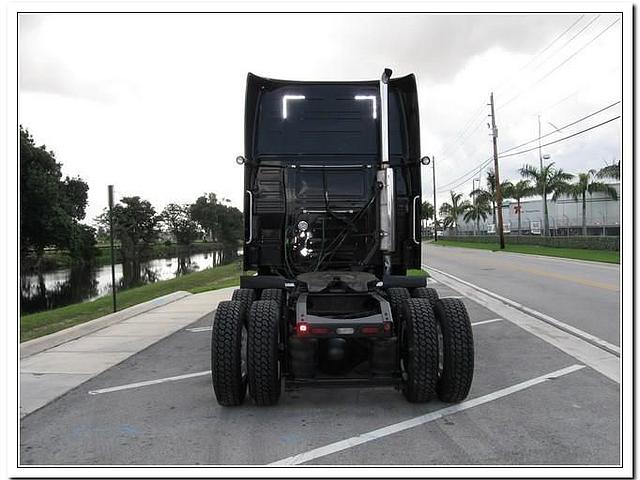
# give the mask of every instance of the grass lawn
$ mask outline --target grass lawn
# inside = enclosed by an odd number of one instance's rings
[[[567,258],[573,259],[611,263],[620,263],[620,254],[616,251],[567,248],[562,248],[532,245],[513,245],[506,243],[505,247],[505,251],[509,252]],[[500,251],[498,243],[482,243],[439,240],[432,245],[436,245],[480,249],[496,251]]]
[[[176,278],[121,291],[117,295],[117,305],[119,310],[177,291],[187,291],[195,293],[238,285],[239,277],[242,273],[240,260],[227,265],[204,270]],[[37,313],[21,316],[20,321],[20,342],[45,335],[112,313],[112,298],[110,294],[94,300]]]

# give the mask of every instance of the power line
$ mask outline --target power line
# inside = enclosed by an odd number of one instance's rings
[[[523,71],[532,64],[548,50],[561,38],[565,35],[578,23],[586,16],[583,14],[561,33],[557,37],[542,50],[536,54],[523,66],[513,75],[507,80],[500,85],[495,91],[499,91],[503,89],[505,85],[507,85],[513,81],[519,73]],[[568,41],[554,53],[550,56],[552,56],[566,46],[571,40]],[[544,60],[537,66],[544,64],[551,57],[547,57],[548,58]],[[586,26],[588,27],[592,22],[591,22]],[[582,29],[579,33],[575,35],[577,35],[582,32]]]
[[[501,105],[500,109],[504,109],[508,105],[521,96],[523,93],[531,91],[532,87],[537,85],[548,77],[586,48],[607,31],[614,25],[620,21],[620,17],[606,27],[590,40],[572,54],[567,57],[561,62],[541,77],[521,90],[521,91]]]
[[[555,134],[559,130],[570,127],[602,112],[620,103],[622,103],[619,100],[609,105],[585,116],[575,121],[557,128],[556,127],[556,131],[551,132],[518,145],[510,148],[500,153],[501,155],[508,152],[515,150],[521,147],[538,140],[549,136]]]
[[[618,116],[612,118],[601,123],[567,136],[553,141],[542,145],[540,147],[545,147],[568,139],[589,131],[604,125],[621,118],[619,114]],[[534,148],[499,156],[499,158],[504,158],[518,155],[533,151],[538,149],[539,147],[534,147]]]
[[[549,72],[536,82],[536,84],[540,82],[545,79],[565,64],[583,50],[597,39],[617,23],[621,20],[618,18],[604,29],[597,35],[575,52],[571,55]]]
[[[462,128],[462,129],[452,140],[445,144],[444,153],[448,153],[452,144],[456,144],[456,149],[460,147],[464,142],[457,142],[458,139],[462,140],[466,136],[468,136],[467,140],[484,122],[484,115],[481,116],[481,120],[471,132],[467,134],[467,133],[480,113],[483,113],[485,105],[483,103],[478,109],[474,111]],[[512,82],[520,72],[524,70],[548,50],[561,38],[565,35],[578,23],[586,16],[583,14],[568,27],[559,34],[545,47],[537,53],[523,66],[513,75],[499,86],[495,91],[499,91],[505,86]],[[565,44],[565,45],[571,41],[575,36]],[[586,25],[588,27],[593,21]],[[598,15],[596,19],[600,16]]]
[[[437,191],[441,193],[444,191],[457,188],[470,180],[475,174],[488,165],[493,159],[490,157],[455,179],[441,186]],[[505,150],[499,153],[499,158],[504,158],[529,152],[538,149],[537,147],[523,151],[505,154],[523,146],[538,140],[537,137],[529,141]],[[568,139],[606,124],[620,117],[618,116],[604,122],[581,131],[546,144],[539,146],[544,147]],[[620,100],[612,104],[561,127],[559,129],[567,128],[581,122],[618,104]],[[557,132],[552,132],[539,138],[547,137]]]
[[[490,157],[484,161],[480,164],[476,165],[475,167],[464,174],[458,177],[454,180],[446,184],[441,186],[438,190],[439,194],[447,190],[453,189],[457,188],[467,182],[472,178],[482,169],[487,166],[494,160]],[[450,186],[462,179],[465,179],[452,187]]]

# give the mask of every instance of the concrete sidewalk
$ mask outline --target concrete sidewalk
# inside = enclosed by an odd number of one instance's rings
[[[211,314],[217,307],[218,302],[230,298],[232,292],[235,287],[228,288],[183,297],[168,304],[142,312],[88,334],[26,357],[20,360],[20,413],[22,417],[45,405],[84,382],[153,344],[203,317]],[[100,322],[99,318],[92,322]]]

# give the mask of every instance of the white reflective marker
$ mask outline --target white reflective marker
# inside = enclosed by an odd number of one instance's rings
[[[376,96],[358,95],[357,94],[354,98],[358,101],[364,100],[368,100],[372,102],[372,118],[375,119],[377,118],[377,100]]]
[[[283,119],[287,119],[287,102],[290,100],[304,100],[306,97],[303,95],[284,95],[282,99],[282,113]]]

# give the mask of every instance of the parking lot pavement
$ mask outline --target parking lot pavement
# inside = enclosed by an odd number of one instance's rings
[[[410,404],[394,388],[380,388],[327,390],[311,389],[284,392],[277,406],[258,408],[248,398],[242,407],[222,408],[214,400],[209,373],[211,316],[204,318],[122,362],[21,420],[20,457],[22,465],[101,465],[141,465],[300,464],[502,464],[619,465],[620,437],[619,384],[546,340],[473,301],[464,298],[474,325],[476,373],[468,400],[453,407],[444,403]],[[443,283],[435,284],[441,295],[461,295]]]

